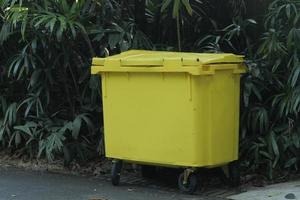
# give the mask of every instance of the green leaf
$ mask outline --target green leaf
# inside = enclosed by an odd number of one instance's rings
[[[18,147],[21,143],[21,136],[19,132],[16,132],[15,139],[15,146]]]
[[[0,141],[3,141],[5,128],[2,124],[0,127]]]
[[[257,22],[253,19],[247,19],[247,21],[253,24],[257,24]]]
[[[54,18],[52,18],[48,23],[48,27],[50,28],[50,32],[52,35],[54,28],[54,27],[56,23],[57,20],[55,16]]]
[[[32,75],[30,79],[30,84],[32,87],[35,86],[35,85],[41,83],[39,82],[42,72],[42,70],[38,69],[39,70],[35,70]]]
[[[291,87],[294,87],[296,84],[300,74],[300,66],[297,66],[293,71],[292,75],[291,79],[292,77],[291,82]]]
[[[286,15],[288,18],[289,20],[291,17],[291,6],[289,3],[286,7]]]
[[[182,0],[182,2],[186,9],[190,16],[191,14],[192,16],[193,10],[190,4],[189,0]]]
[[[259,151],[259,153],[268,159],[272,160],[273,159],[271,155],[267,152],[263,151]]]
[[[70,8],[66,0],[60,0],[61,2],[62,8],[64,12],[65,13],[69,13]]]
[[[82,119],[86,124],[90,132],[94,132],[94,125],[90,118],[89,118],[87,114],[83,114],[79,116],[82,118]]]
[[[69,27],[70,27],[73,39],[77,38],[76,37],[76,31],[74,26],[72,22],[71,24],[69,21]]]
[[[120,33],[113,33],[109,35],[109,37],[108,42],[111,49],[114,49],[115,48],[117,44],[121,42],[122,38]]]
[[[78,6],[77,6],[79,2],[78,1],[74,1],[71,7],[70,12],[72,14],[76,14],[76,11]]]
[[[173,15],[172,13],[173,18],[178,18],[179,17],[180,7],[181,0],[174,0],[173,13],[172,11]]]
[[[21,131],[29,135],[29,136],[33,136],[33,135],[30,129],[31,127],[29,125],[25,124],[24,126],[14,126],[14,129],[17,130]]]
[[[292,140],[296,148],[299,149],[300,147],[300,138],[298,134],[294,133],[292,136]]]
[[[80,28],[78,29],[82,31],[80,32],[83,32],[85,35],[87,33],[85,28],[82,24],[78,22],[74,22],[74,26],[77,26],[75,27]]]
[[[297,163],[298,159],[295,157],[293,158],[292,158],[285,163],[284,168],[289,168],[293,165]]]
[[[82,122],[81,117],[76,117],[74,121],[73,120],[73,125],[72,136],[74,139],[78,139],[79,133],[80,133],[81,125]]]
[[[272,130],[269,136],[269,138],[272,148],[273,152],[275,156],[275,160],[273,162],[273,169],[276,166],[280,157],[280,152],[278,148],[277,142],[275,138],[275,135],[273,131]]]
[[[161,12],[163,12],[166,8],[167,10],[167,8],[171,3],[173,0],[163,0],[162,7],[161,8]]]

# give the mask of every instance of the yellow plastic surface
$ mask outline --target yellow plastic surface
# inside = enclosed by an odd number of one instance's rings
[[[103,105],[104,109],[105,148],[107,157],[141,163],[157,165],[179,167],[208,167],[226,164],[238,158],[239,114],[240,74],[245,72],[242,57],[231,54],[204,54],[137,51],[130,51],[122,54],[103,59],[95,58],[93,61],[92,74],[101,74],[102,78]]]

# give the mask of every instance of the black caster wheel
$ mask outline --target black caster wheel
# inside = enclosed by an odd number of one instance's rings
[[[186,181],[184,180],[185,174],[185,173],[183,173],[179,175],[178,182],[178,186],[181,192],[187,194],[192,194],[197,190],[198,182],[197,175],[194,173],[189,174]]]
[[[234,161],[230,163],[229,162],[228,168],[229,178],[229,182],[232,187],[236,187],[240,186],[240,168],[239,163],[238,161]]]
[[[118,160],[114,160],[112,163],[111,175],[111,179],[112,185],[117,186],[119,185],[120,181],[120,177],[122,166],[122,161]]]
[[[141,167],[141,173],[144,178],[147,178],[151,179],[155,178],[155,177],[157,173],[157,168],[155,166],[143,165]]]

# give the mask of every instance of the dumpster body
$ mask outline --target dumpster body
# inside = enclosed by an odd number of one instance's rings
[[[92,74],[101,74],[104,116],[105,155],[110,158],[144,164],[186,168],[193,167],[213,167],[226,164],[238,159],[239,122],[240,74],[245,72],[242,57],[231,54],[209,54],[144,51],[133,50],[106,58],[93,58]]]

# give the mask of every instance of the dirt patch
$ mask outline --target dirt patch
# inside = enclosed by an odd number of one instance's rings
[[[49,162],[45,159],[29,159],[25,156],[20,156],[16,154],[11,154],[8,152],[0,151],[0,167],[5,168],[12,167],[21,168],[25,170],[40,171],[45,171],[55,173],[86,176],[93,176],[97,177],[105,174],[110,173],[111,163],[110,161],[106,160],[94,159],[96,160],[89,161],[83,165],[79,165],[77,162],[73,162],[66,168],[62,159],[55,160],[54,162]]]

